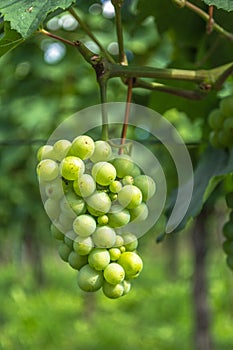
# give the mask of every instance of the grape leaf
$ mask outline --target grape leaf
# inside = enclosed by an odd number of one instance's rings
[[[233,172],[233,148],[229,154],[223,150],[215,149],[209,146],[203,154],[195,170],[194,175],[194,182],[193,193],[190,205],[184,217],[179,225],[173,232],[177,232],[181,230],[185,227],[189,220],[196,217],[200,212],[204,204],[219,183],[221,182],[227,173]],[[172,193],[167,209],[168,216],[171,211],[174,205],[176,198],[176,193]]]
[[[233,9],[233,0],[202,0],[208,5],[213,5],[220,9],[222,9],[228,11],[232,11]]]
[[[3,16],[5,21],[9,21],[11,24],[11,28],[15,30],[20,33],[23,38],[27,38],[33,34],[37,30],[39,26],[44,20],[48,13],[52,12],[59,8],[66,9],[75,1],[71,0],[63,0],[59,1],[55,0],[49,0],[45,2],[38,0],[30,0],[32,1],[25,0],[21,0],[17,1],[13,0],[6,0],[1,2],[0,11]]]
[[[10,27],[10,23],[9,22],[5,22],[4,25],[4,33],[0,38],[0,57],[2,56],[22,43],[24,40],[20,34],[16,31],[11,29]]]

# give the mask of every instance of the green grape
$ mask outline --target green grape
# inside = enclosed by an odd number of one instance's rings
[[[58,178],[54,180],[45,184],[45,192],[46,196],[50,198],[59,200],[60,199],[64,196],[64,190],[63,192],[62,182],[60,178]]]
[[[118,200],[121,206],[128,209],[132,209],[138,206],[142,201],[142,193],[139,188],[134,185],[127,185],[123,187],[118,194]]]
[[[123,185],[132,185],[134,182],[134,178],[132,176],[128,175],[126,176],[124,176],[122,180]]]
[[[233,117],[233,95],[231,95],[221,100],[220,105],[220,110],[222,114],[228,117]]]
[[[119,258],[121,254],[121,250],[118,248],[114,247],[109,249],[110,259],[112,261],[117,261]]]
[[[113,285],[115,285],[123,281],[125,277],[125,272],[123,267],[119,264],[115,262],[111,262],[104,270],[104,277],[107,282]]]
[[[60,170],[61,174],[65,179],[70,180],[75,180],[79,177],[78,176],[83,174],[85,169],[85,167],[84,163],[80,158],[73,156],[67,156],[61,161],[60,166]]]
[[[58,177],[59,173],[59,168],[57,162],[53,160],[49,159],[42,159],[37,166],[37,174],[39,178],[40,181],[52,181]]]
[[[142,193],[142,200],[145,201],[149,200],[155,193],[156,189],[156,185],[154,181],[150,176],[146,175],[138,175],[134,180],[134,185],[140,189]]]
[[[63,140],[58,140],[58,141],[54,143],[53,147],[53,151],[55,156],[58,161],[60,161],[64,158],[65,158],[71,146],[71,142],[65,139],[61,139]]]
[[[97,270],[104,270],[106,267],[110,262],[110,255],[107,249],[101,248],[94,248],[90,253],[88,257],[88,262],[91,267]]]
[[[64,238],[64,242],[66,245],[72,249],[73,249],[73,245],[74,241],[77,237],[77,235],[74,231],[70,230],[72,231],[68,231],[65,235]]]
[[[122,237],[123,236],[117,235],[116,234],[116,238],[115,243],[113,247],[122,247],[124,243],[124,241]]]
[[[69,198],[68,196],[64,196],[60,201],[60,208],[62,213],[67,217],[72,218],[70,219],[75,219],[77,215],[76,214],[73,210],[71,205],[75,199],[73,199],[69,201],[68,198]],[[75,200],[78,201],[78,199]]]
[[[63,228],[63,230],[68,231],[72,229],[73,221],[73,219],[71,217],[66,215],[66,213],[61,212],[58,218],[59,223],[60,223]]]
[[[47,214],[52,221],[58,218],[60,214],[60,208],[59,203],[58,201],[54,199],[49,198],[45,201],[44,206],[45,210]]]
[[[228,147],[231,141],[231,137],[228,132],[223,129],[218,132],[218,139],[219,145],[223,148]]]
[[[105,281],[104,280],[102,289],[105,296],[111,299],[115,299],[121,297],[123,295],[124,291],[124,285],[121,283],[119,283],[115,285],[113,285]]]
[[[82,174],[78,179],[74,180],[73,184],[73,188],[76,194],[84,198],[89,196],[94,193],[94,192],[96,188],[96,184],[94,180],[91,175],[87,174]]]
[[[112,150],[110,146],[106,141],[99,140],[95,142],[95,147],[94,152],[90,158],[90,160],[94,163],[96,163],[102,161],[109,161],[112,155]]]
[[[137,253],[129,251],[125,251],[127,252],[122,253],[118,261],[119,264],[123,267],[125,271],[126,279],[137,278],[140,273],[143,267],[143,263],[141,259]]]
[[[64,233],[62,233],[56,226],[54,222],[52,225],[51,223],[50,230],[52,235],[56,240],[63,241],[64,237]]]
[[[230,118],[226,118],[223,124],[223,129],[229,133],[231,135],[232,135],[233,129],[233,117],[228,117]]]
[[[224,241],[222,246],[224,251],[227,255],[229,255],[233,256],[233,241],[227,240],[225,241]]]
[[[66,197],[67,201],[67,210],[69,206],[72,210],[76,215],[74,216],[84,214],[86,211],[86,205],[84,200],[80,197],[79,197],[72,192],[69,195],[68,193]],[[72,216],[73,218],[73,213]]]
[[[119,205],[113,205],[111,209],[111,211],[108,215],[108,225],[111,227],[115,228],[124,226],[128,224],[130,220],[130,214],[128,210],[123,208]]]
[[[68,262],[69,256],[72,250],[72,248],[68,247],[63,241],[61,244],[60,242],[58,249],[58,253],[60,257],[63,261]]]
[[[129,156],[125,155],[121,155],[113,160],[112,163],[114,166],[116,170],[116,173],[118,178],[122,178],[129,175],[133,176],[133,171],[135,171],[135,165],[131,158]]]
[[[117,200],[118,196],[116,193],[111,193],[110,191],[109,196],[110,200],[113,202],[115,202]]]
[[[106,215],[101,215],[103,216],[99,216],[97,219],[98,224],[101,225],[107,225],[108,223],[108,216]]]
[[[49,159],[56,160],[55,154],[54,154],[53,150],[53,146],[49,145],[44,145],[40,147],[37,152],[37,158],[39,162],[44,159]]]
[[[229,240],[233,241],[233,221],[231,220],[227,222],[226,222],[223,227],[223,235],[227,238],[225,239]]]
[[[209,140],[211,145],[215,148],[221,148],[221,144],[219,142],[218,136],[218,132],[214,131],[212,131],[209,136]]]
[[[126,251],[133,251],[137,248],[138,244],[138,240],[136,236],[133,234],[129,232],[126,232],[122,234],[123,239],[124,241],[124,245],[126,249]]]
[[[125,280],[122,282],[124,289],[123,295],[124,295],[128,294],[131,288],[131,283],[129,281]]]
[[[102,271],[98,271],[92,268],[87,264],[80,269],[78,273],[77,280],[78,286],[79,284],[80,289],[86,292],[94,292],[98,290],[102,287],[104,279],[103,280],[103,275]]]
[[[98,226],[92,236],[93,241],[96,247],[103,248],[110,248],[114,246],[116,239],[116,234],[114,230],[111,227],[107,226],[100,226],[99,228]]]
[[[100,191],[97,191],[87,198],[86,199],[87,208],[90,214],[94,216],[101,216],[105,214],[110,210],[111,206],[111,200],[108,195],[104,192]]]
[[[89,236],[95,231],[96,227],[96,222],[94,218],[90,215],[86,214],[83,214],[79,216],[75,218],[75,219],[73,222],[73,229],[75,233],[82,237],[87,237]]]
[[[208,122],[210,126],[213,130],[220,130],[222,126],[223,122],[223,118],[221,113],[219,109],[215,109],[211,111],[208,117]]]
[[[143,202],[140,204],[135,208],[129,210],[131,219],[131,221],[137,222],[141,222],[146,220],[148,216],[149,212],[147,205]]]
[[[69,265],[74,269],[79,270],[88,263],[88,257],[86,256],[82,256],[78,254],[74,251],[73,251],[69,254],[68,261]]]
[[[233,255],[228,255],[226,258],[226,262],[228,266],[232,271],[233,269]]]
[[[90,253],[94,246],[92,239],[90,236],[86,237],[83,237],[77,236],[74,241],[73,244],[73,248],[76,253],[82,256],[87,255]]]
[[[96,182],[97,183],[103,186],[107,186],[109,185],[115,180],[116,176],[116,170],[114,166],[110,163],[106,162],[98,162],[94,164],[92,168],[92,175],[94,179]]]
[[[233,209],[233,191],[228,193],[227,193],[225,197],[226,201],[226,203],[228,207],[229,208]]]
[[[122,185],[120,181],[116,180],[114,180],[109,186],[109,190],[113,193],[117,193],[122,189]]]
[[[84,135],[83,135],[76,137],[72,142],[72,144],[69,153],[70,155],[78,157],[82,159],[82,160],[89,159],[92,155],[94,151],[95,147],[95,144],[92,138],[88,136]]]

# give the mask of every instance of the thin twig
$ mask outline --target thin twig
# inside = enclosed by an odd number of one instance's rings
[[[118,43],[119,55],[119,63],[125,65],[127,65],[127,60],[124,49],[124,40],[122,27],[121,8],[124,1],[125,0],[112,0],[112,3],[114,7],[115,11],[116,27]]]
[[[125,110],[124,121],[122,129],[121,140],[121,145],[124,145],[126,141],[126,137],[129,120],[130,110],[130,106],[132,98],[132,91],[133,83],[133,79],[131,78],[132,79],[128,79],[128,86],[127,95],[126,106]],[[119,150],[119,154],[121,154],[123,150],[123,148],[120,148]]]

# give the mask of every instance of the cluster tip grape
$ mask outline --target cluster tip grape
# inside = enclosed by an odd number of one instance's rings
[[[104,295],[109,298],[115,299],[127,294],[130,290],[132,280],[138,277],[143,267],[143,262],[137,251],[138,239],[135,234],[127,230],[127,224],[134,222],[141,222],[147,219],[149,213],[148,202],[156,191],[156,184],[150,176],[143,174],[139,166],[127,155],[120,155],[114,154],[113,149],[107,141],[100,140],[94,141],[90,136],[82,135],[70,141],[65,139],[58,140],[52,145],[42,145],[37,154],[38,161],[37,168],[37,173],[45,209],[52,222],[51,227],[52,236],[59,242],[58,252],[62,260],[68,263],[73,269],[77,270],[77,283],[80,289],[86,292],[95,292],[102,288]]]

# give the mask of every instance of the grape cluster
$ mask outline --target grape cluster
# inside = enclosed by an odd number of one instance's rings
[[[233,145],[233,95],[231,95],[221,100],[219,108],[215,109],[209,114],[208,121],[210,126],[212,130],[209,137],[210,142],[213,147],[220,148],[231,148]]]
[[[229,220],[224,224],[223,229],[223,234],[225,238],[225,240],[223,243],[223,249],[227,256],[226,261],[227,264],[232,271],[233,269],[233,191],[232,191],[228,193],[227,193],[225,199],[226,197],[226,203],[228,207],[229,209],[230,207],[230,213]]]
[[[155,182],[150,176],[143,174],[141,170],[128,155],[114,155],[112,148],[108,142],[100,140],[96,141],[86,135],[81,135],[72,140],[58,140],[52,145],[44,145],[38,151],[38,158],[37,173],[45,209],[52,222],[51,227],[51,232],[54,238],[60,242],[58,250],[60,257],[78,271],[77,282],[80,288],[87,292],[94,292],[102,288],[104,294],[110,298],[117,298],[128,293],[131,285],[131,280],[137,278],[141,271],[143,266],[142,261],[136,250],[138,245],[138,238],[132,233],[127,231],[127,224],[131,222],[139,222],[145,220],[148,216],[148,210],[147,201],[154,195],[156,188]]]

